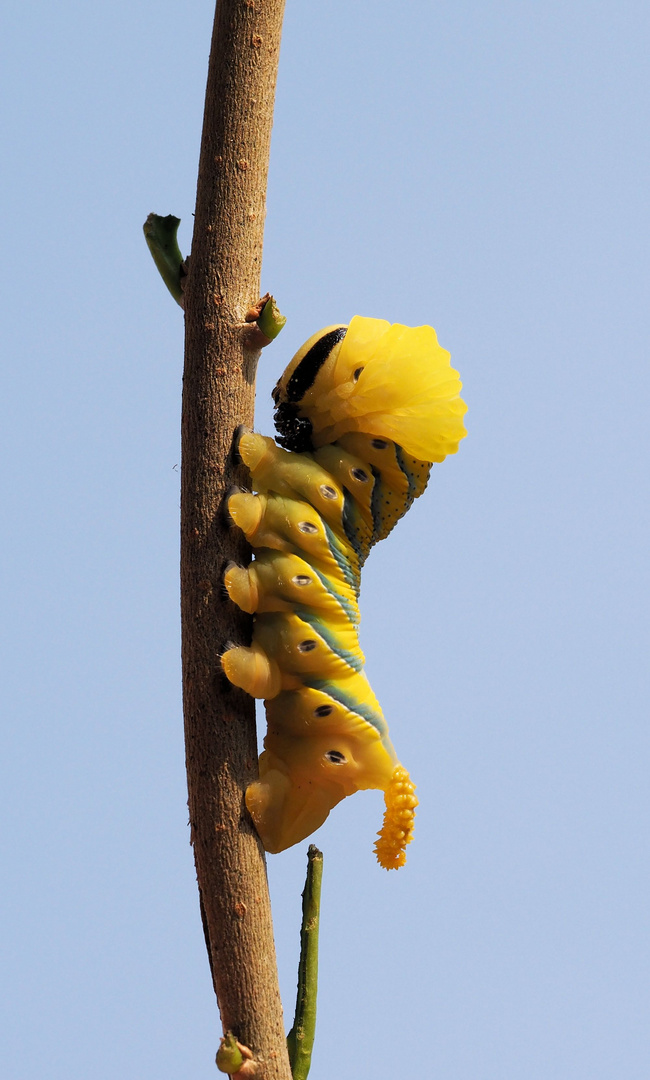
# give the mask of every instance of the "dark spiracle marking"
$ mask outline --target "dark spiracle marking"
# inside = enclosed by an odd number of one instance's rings
[[[316,640],[312,639],[306,639],[299,643],[297,647],[300,652],[304,653],[312,651],[317,648],[317,644]]]
[[[325,717],[329,715],[333,712],[333,706],[329,705],[321,705],[314,710],[314,715],[320,717]]]
[[[350,475],[356,480],[360,482],[367,482],[370,478],[364,469],[356,467],[350,470]]]
[[[372,439],[371,444],[373,448],[380,450],[386,449],[388,445],[387,441],[382,439],[376,438],[377,439]]]
[[[302,574],[298,574],[292,578],[292,582],[297,586],[307,586],[312,582],[312,578],[307,575]]]
[[[346,759],[344,755],[340,752],[335,750],[331,750],[326,752],[324,756],[328,760],[332,763],[337,764],[342,764],[346,763]]]

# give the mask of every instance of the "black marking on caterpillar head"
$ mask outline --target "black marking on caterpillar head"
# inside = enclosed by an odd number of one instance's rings
[[[299,416],[299,403],[313,384],[320,369],[327,359],[335,345],[342,341],[347,331],[347,327],[341,326],[325,334],[317,340],[300,361],[287,382],[283,400],[279,383],[273,390],[272,396],[276,406],[274,414],[274,423],[279,434],[278,441],[285,449],[300,453],[312,450],[312,424],[307,418]]]
[[[307,391],[313,384],[320,369],[327,359],[335,345],[345,337],[348,327],[341,326],[325,334],[316,341],[299,363],[287,382],[286,393],[286,401],[296,403],[301,401]]]
[[[274,413],[274,423],[279,434],[277,442],[286,449],[299,453],[307,452],[313,449],[312,440],[312,426],[311,421],[298,415],[299,409],[298,405],[285,402],[281,402],[277,407]]]

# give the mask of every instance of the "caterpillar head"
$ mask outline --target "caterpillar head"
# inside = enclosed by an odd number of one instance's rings
[[[274,421],[279,434],[278,441],[287,449],[298,452],[304,452],[312,449],[312,424],[303,409],[304,398],[314,391],[314,385],[318,380],[318,385],[332,379],[332,369],[347,331],[347,325],[334,325],[327,327],[311,336],[301,347],[288,365],[273,391],[273,396],[276,406]]]
[[[450,365],[450,354],[440,347],[434,329],[428,325],[413,328],[355,315],[348,326],[330,326],[312,336],[295,355],[273,391],[276,408],[275,420],[282,444],[290,450],[305,451],[332,443],[346,434],[356,431],[393,441],[418,460],[430,462],[441,461],[455,450],[466,433],[462,420],[467,407],[460,397],[461,384],[457,373]]]
[[[358,790],[374,788],[388,791],[397,765],[394,749],[388,740],[326,733],[301,737],[289,737],[270,732],[265,742],[267,748],[260,758],[260,778],[246,790],[246,804],[266,850],[275,854],[299,842],[322,825],[332,808],[346,796]]]

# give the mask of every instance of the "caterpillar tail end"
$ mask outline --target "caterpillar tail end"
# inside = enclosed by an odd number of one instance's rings
[[[386,808],[382,828],[378,835],[374,850],[379,864],[386,870],[397,869],[406,863],[406,846],[413,840],[415,809],[419,803],[415,795],[415,786],[405,768],[398,764],[393,771],[389,784],[385,791],[385,800]]]

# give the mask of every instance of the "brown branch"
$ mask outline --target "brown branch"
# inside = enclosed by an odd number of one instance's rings
[[[253,700],[227,683],[221,672],[219,656],[227,640],[249,641],[250,621],[225,598],[220,581],[228,559],[247,562],[249,555],[240,535],[227,525],[223,511],[223,495],[233,483],[245,481],[231,456],[232,435],[238,423],[252,424],[255,370],[259,352],[244,315],[259,298],[267,172],[284,0],[218,0],[210,56],[193,241],[185,290],[186,345],[182,429],[181,584],[185,728],[190,819],[204,923],[223,1026],[254,1052],[259,1080],[290,1080],[277,976],[264,855],[243,803],[244,788],[256,776],[256,741]]]

